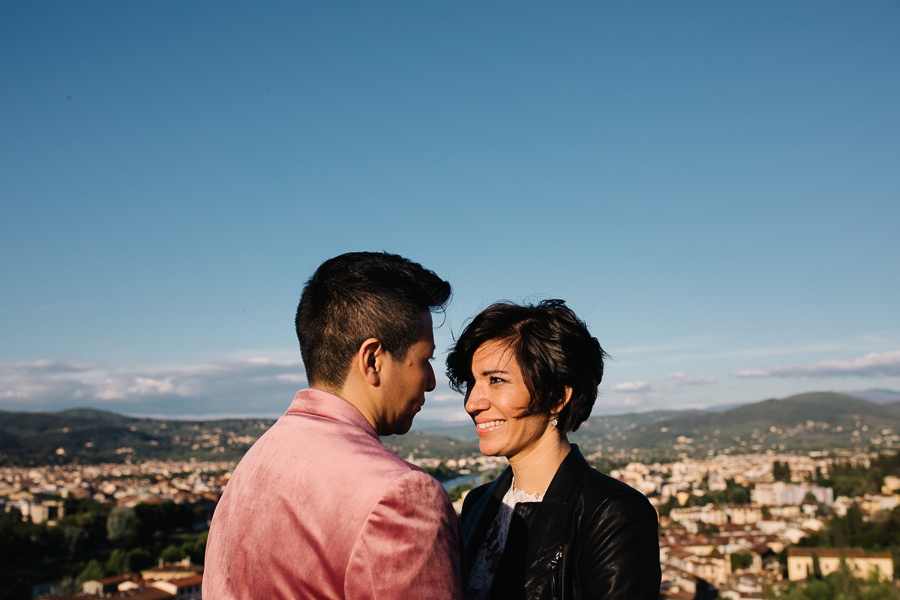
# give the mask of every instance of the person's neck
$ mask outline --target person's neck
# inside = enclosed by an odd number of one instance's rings
[[[381,435],[380,427],[380,423],[377,417],[378,414],[375,403],[372,398],[370,393],[370,389],[361,382],[349,375],[340,388],[321,384],[310,385],[310,388],[328,392],[341,398],[356,408],[363,416],[370,425]]]
[[[571,446],[566,437],[555,431],[549,431],[543,436],[537,442],[526,450],[508,458],[513,471],[515,487],[531,494],[541,494],[545,493],[562,462],[571,450]]]

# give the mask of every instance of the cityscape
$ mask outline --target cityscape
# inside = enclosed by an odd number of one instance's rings
[[[896,456],[897,432],[889,427],[874,428],[861,422],[851,436],[858,446],[828,446],[816,451],[778,451],[760,446],[750,452],[741,436],[718,453],[689,453],[692,443],[681,434],[672,448],[673,460],[640,462],[608,442],[620,436],[608,433],[598,439],[582,432],[577,440],[588,461],[645,494],[660,514],[660,560],[663,571],[661,597],[675,600],[718,597],[739,600],[778,598],[810,579],[830,580],[844,573],[873,593],[878,584],[895,595],[895,565],[900,548],[900,462]],[[41,464],[0,466],[0,505],[7,532],[12,519],[56,534],[62,549],[54,557],[22,548],[4,556],[17,571],[32,574],[4,592],[3,598],[70,598],[92,596],[138,599],[161,598],[199,599],[205,537],[214,508],[240,455],[271,423],[255,420],[235,431],[184,424],[196,432],[193,438],[176,437],[199,455],[230,459],[140,460],[141,451],[126,446],[115,449],[120,462]],[[507,465],[505,459],[480,455],[474,442],[419,432],[384,439],[389,448],[443,481],[458,512],[469,488],[496,475]],[[822,429],[821,420],[781,428],[783,432]],[[607,432],[609,423],[594,418],[588,428]],[[52,454],[62,460],[72,451],[60,446]],[[27,569],[21,568],[29,555],[38,560]],[[148,421],[158,431],[168,429],[165,423]],[[638,416],[626,429],[639,431]],[[86,516],[93,511],[102,516],[92,523]]]

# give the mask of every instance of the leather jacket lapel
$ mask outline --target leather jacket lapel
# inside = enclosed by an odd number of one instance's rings
[[[489,527],[498,513],[503,497],[511,486],[512,478],[511,468],[507,467],[498,478],[488,485],[482,496],[475,501],[467,511],[466,518],[462,523],[462,538],[464,543],[466,564],[468,570],[475,559],[482,541]]]

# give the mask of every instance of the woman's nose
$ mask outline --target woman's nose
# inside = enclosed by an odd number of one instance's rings
[[[478,386],[472,386],[467,392],[466,398],[464,406],[467,412],[472,413],[484,410],[489,407],[489,403],[484,395],[479,390]]]

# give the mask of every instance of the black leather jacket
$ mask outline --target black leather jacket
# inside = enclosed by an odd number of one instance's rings
[[[541,502],[516,504],[510,526],[506,547],[495,575],[491,593],[491,599],[552,599],[655,600],[659,599],[660,571],[658,536],[658,519],[655,509],[643,495],[629,486],[591,468],[574,445],[572,450],[560,466]],[[467,567],[469,571],[486,532],[511,484],[512,472],[508,467],[495,481],[472,490],[466,497],[461,515]]]

